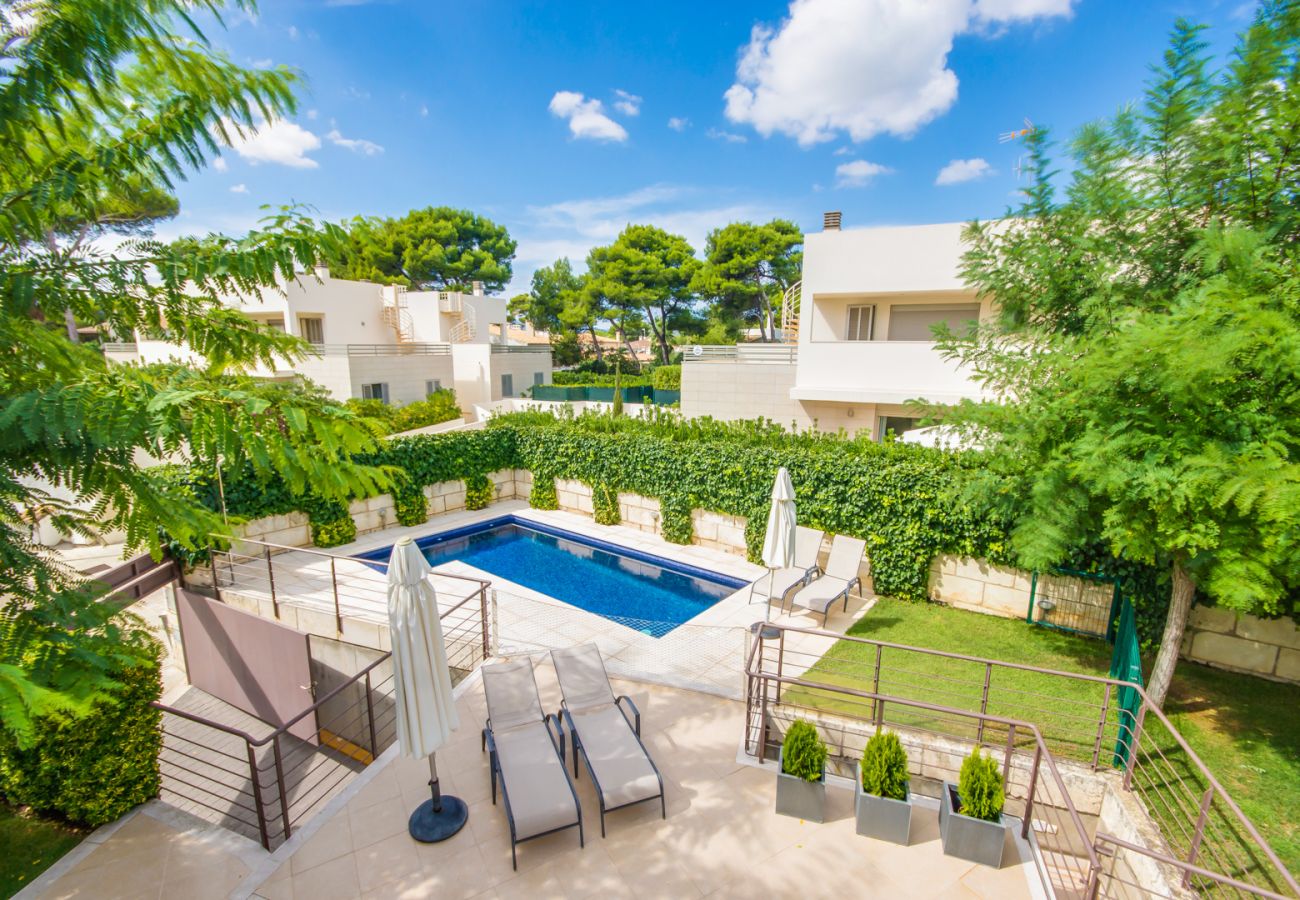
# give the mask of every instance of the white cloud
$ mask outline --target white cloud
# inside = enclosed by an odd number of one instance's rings
[[[605,115],[603,105],[599,100],[586,98],[582,93],[569,91],[559,91],[553,97],[548,107],[552,114],[567,121],[573,138],[620,142],[627,141],[628,132],[621,125]]]
[[[988,162],[982,158],[963,159],[952,160],[940,170],[935,180],[935,184],[939,186],[947,186],[980,179],[992,175],[994,171]]]
[[[427,105],[421,105],[419,112],[421,117],[427,117],[429,114],[429,109]]]
[[[836,149],[833,153],[834,156],[844,156],[852,154],[854,152],[852,147],[847,146],[843,146]]]
[[[787,17],[778,26],[756,25],[737,65],[735,82],[725,93],[725,112],[730,121],[752,125],[760,134],[786,133],[805,147],[833,139],[842,132],[859,142],[883,133],[906,136],[948,110],[956,100],[959,80],[947,64],[954,38],[963,32],[1069,13],[1074,0],[899,0],[791,0]]]
[[[251,64],[254,68],[263,69],[269,69],[275,64],[272,58],[262,58],[262,59],[251,60]]]
[[[690,119],[683,117],[670,117],[667,123],[669,128],[677,132],[683,132],[690,127]]]
[[[240,183],[229,188],[231,193],[240,194],[248,194],[249,192],[246,184]]]
[[[715,128],[711,128],[706,131],[706,136],[711,139],[723,141],[729,143],[747,143],[747,137],[736,133]]]
[[[224,157],[218,156],[212,161],[213,168],[218,172],[223,173],[228,170],[228,164]]]
[[[352,139],[344,137],[336,127],[326,134],[326,138],[336,145],[357,153],[361,153],[367,156],[371,156],[383,153],[384,149],[380,144],[364,139]]]
[[[306,111],[306,119],[313,121],[317,119],[319,115],[318,110],[313,108]]]
[[[274,163],[296,168],[318,168],[318,162],[306,155],[322,146],[318,136],[296,124],[285,120],[279,120],[269,123],[264,121],[252,129],[244,129],[242,134],[231,120],[223,118],[222,122],[231,141],[230,146],[233,151],[251,163]]]
[[[864,187],[876,176],[890,173],[892,170],[882,165],[864,160],[857,160],[845,163],[836,166],[837,187]]]
[[[638,116],[643,99],[641,96],[635,95],[617,88],[614,92],[617,98],[614,103],[615,109],[627,116]]]
[[[299,29],[294,25],[290,25],[287,30],[288,37],[292,41],[296,41],[299,39],[300,35]]]

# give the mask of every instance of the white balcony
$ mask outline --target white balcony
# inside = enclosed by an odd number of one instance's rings
[[[959,363],[943,358],[934,342],[889,341],[815,341],[800,347],[795,385],[790,391],[791,399],[834,402],[899,404],[918,399],[952,404],[962,399],[980,399],[984,394]]]

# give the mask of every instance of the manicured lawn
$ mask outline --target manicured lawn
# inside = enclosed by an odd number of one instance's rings
[[[1179,665],[1165,710],[1187,741],[1269,841],[1293,873],[1300,869],[1300,689],[1183,662]],[[1111,648],[1104,642],[938,605],[881,599],[868,615],[854,625],[849,634],[882,641],[1013,662],[1044,668],[1104,676],[1108,672]],[[1096,746],[1097,715],[1104,690],[1093,685],[1012,669],[994,668],[990,683],[988,712],[1037,723],[1054,754],[1090,761]],[[984,667],[956,660],[887,649],[882,652],[880,692],[962,709],[978,709],[983,691]],[[808,680],[870,688],[874,679],[875,649],[867,646],[840,641],[807,675]],[[970,726],[931,713],[887,711],[889,720],[959,734]],[[870,711],[833,695],[790,691],[789,701],[860,714]],[[1103,765],[1109,760],[1115,741],[1114,699],[1099,755]],[[1161,740],[1162,748],[1177,765],[1172,741]]]
[[[81,841],[84,836],[84,832],[56,822],[32,816],[21,815],[10,806],[0,801],[0,867],[0,897],[11,897]]]

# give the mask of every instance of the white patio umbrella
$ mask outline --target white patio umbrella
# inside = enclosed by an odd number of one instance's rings
[[[768,570],[768,594],[766,602],[764,621],[767,621],[770,610],[775,570],[790,567],[794,565],[796,530],[796,507],[793,485],[788,470],[782,466],[778,471],[772,488],[770,508],[762,553],[762,559]]]
[[[441,795],[436,767],[436,752],[459,726],[434,588],[427,577],[431,569],[417,546],[406,536],[396,542],[388,564],[388,605],[395,689],[397,739],[403,755],[415,758],[429,756],[431,799],[421,804],[411,815],[408,828],[413,838],[425,842],[443,841],[458,832],[467,820],[467,805],[458,797]]]

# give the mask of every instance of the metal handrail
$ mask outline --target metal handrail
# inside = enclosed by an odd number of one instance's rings
[[[1098,830],[1095,839],[1098,844],[1105,843],[1150,857],[1160,862],[1183,870],[1188,874],[1212,880],[1228,887],[1272,900],[1293,900],[1286,896],[1201,867],[1154,850],[1149,849]]]
[[[881,641],[818,629],[778,624],[770,626],[779,629],[784,643],[784,632],[801,633],[861,644],[912,652],[920,654],[1030,672],[1108,686],[1107,704],[1110,696],[1109,691],[1120,687],[1136,690],[1142,702],[1132,734],[1125,742],[1133,750],[1141,735],[1145,716],[1151,714],[1163,725],[1217,796],[1221,798],[1251,839],[1256,843],[1290,888],[1300,895],[1300,885],[1267,841],[1162,711],[1153,703],[1142,685],[1113,678],[1057,670]],[[1136,752],[1129,752],[1128,777],[1136,766]],[[842,687],[830,690],[847,690]]]
[[[273,549],[310,554],[330,559],[365,564],[378,561],[364,559],[360,557],[328,553],[317,548],[292,546],[263,541],[256,539],[213,533],[210,537],[222,540],[266,547]],[[476,583],[482,587],[490,587],[492,583],[488,580],[445,572],[437,571],[438,576]]]
[[[433,355],[442,356],[451,354],[450,343],[429,343],[410,342],[398,344],[307,344],[311,355],[324,356],[344,355],[351,356],[388,356]]]

